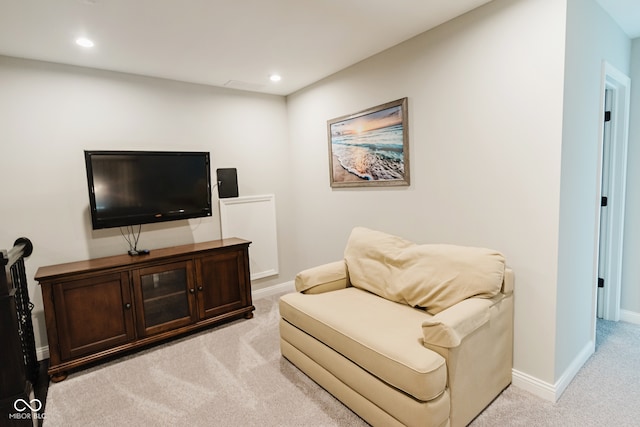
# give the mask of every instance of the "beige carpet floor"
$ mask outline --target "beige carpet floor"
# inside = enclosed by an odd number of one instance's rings
[[[248,320],[240,320],[72,374],[64,382],[50,385],[45,410],[45,427],[71,426],[363,426],[367,424],[279,355],[277,295],[253,301],[256,306],[255,318]],[[473,427],[496,426],[640,426],[640,328],[634,325],[599,321],[597,350],[557,403],[548,402],[515,387],[509,387],[472,423]]]
[[[568,427],[640,427],[640,326],[628,323],[597,320],[596,351],[578,373],[556,403],[546,401],[516,387],[510,386],[470,425],[473,427],[511,426]]]
[[[45,427],[130,426],[367,426],[362,420],[280,356],[279,343],[277,297],[268,297],[253,301],[256,308],[254,319],[240,320],[72,374],[64,382],[50,384],[45,409]]]

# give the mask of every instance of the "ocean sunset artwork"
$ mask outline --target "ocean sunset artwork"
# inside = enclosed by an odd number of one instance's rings
[[[349,186],[390,185],[408,185],[408,159],[406,97],[362,112],[328,121],[328,126],[330,149],[330,163],[331,183],[332,187]]]

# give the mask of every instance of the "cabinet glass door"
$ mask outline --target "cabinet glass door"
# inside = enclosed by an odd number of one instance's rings
[[[189,273],[191,261],[157,266],[139,270],[135,274],[134,278],[136,285],[137,300],[141,302],[142,309],[138,311],[138,323],[141,334],[148,335],[163,332],[179,326],[188,324],[193,321],[192,316],[193,297],[189,295],[193,293],[192,280]]]

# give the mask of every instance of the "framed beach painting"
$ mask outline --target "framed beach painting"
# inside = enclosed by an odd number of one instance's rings
[[[408,186],[410,182],[409,175],[409,156],[407,98],[402,98],[354,114],[333,119],[328,121],[330,183],[331,187],[403,186]]]

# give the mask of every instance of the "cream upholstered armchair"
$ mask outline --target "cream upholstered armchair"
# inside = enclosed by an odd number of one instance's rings
[[[513,332],[513,272],[505,267],[503,255],[493,250],[449,245],[418,245],[395,236],[357,227],[350,236],[343,260],[303,271],[296,278],[297,292],[283,296],[280,301],[281,354],[372,425],[464,426],[482,411],[511,381]]]

